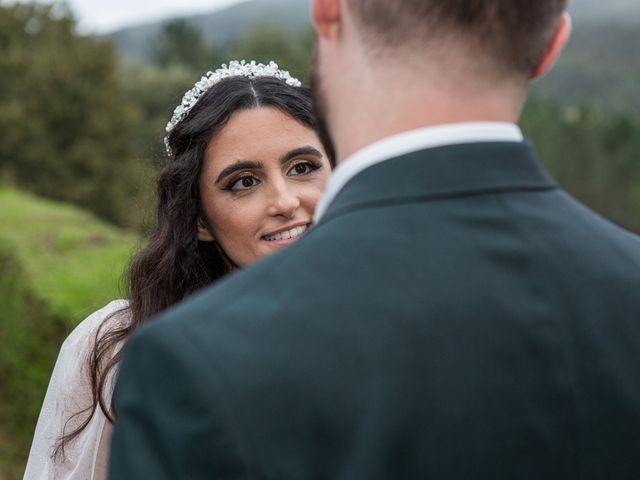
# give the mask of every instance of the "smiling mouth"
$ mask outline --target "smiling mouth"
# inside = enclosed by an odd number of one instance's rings
[[[267,241],[278,241],[294,239],[298,238],[304,234],[309,228],[309,224],[301,226],[295,227],[288,230],[282,231],[274,234],[268,235],[263,236],[262,238]]]

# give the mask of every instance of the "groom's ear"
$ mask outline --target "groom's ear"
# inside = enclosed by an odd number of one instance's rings
[[[312,20],[316,31],[319,36],[326,37],[331,37],[336,28],[339,23],[341,15],[341,0],[312,0]]]
[[[571,34],[572,27],[571,18],[566,11],[561,17],[559,22],[554,31],[553,35],[548,43],[544,53],[536,66],[531,73],[530,79],[533,80],[542,76],[549,72],[553,67],[567,44]]]

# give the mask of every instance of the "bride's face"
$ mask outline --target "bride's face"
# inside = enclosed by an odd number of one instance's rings
[[[296,241],[310,227],[316,205],[322,193],[331,168],[320,142],[314,131],[277,109],[266,107],[236,112],[222,130],[215,135],[208,146],[199,183],[204,214],[198,230],[198,240],[216,242],[234,264],[241,267]]]

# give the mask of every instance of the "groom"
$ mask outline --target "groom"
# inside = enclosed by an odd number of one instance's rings
[[[638,479],[640,460],[640,239],[597,216],[561,190],[539,165],[531,145],[523,141],[517,123],[529,80],[548,72],[568,39],[570,27],[565,0],[314,0],[312,14],[318,37],[315,75],[318,104],[340,163],[317,212],[317,226],[294,246],[233,276],[169,312],[134,336],[126,351],[116,392],[117,417],[113,442],[110,479],[350,479]]]

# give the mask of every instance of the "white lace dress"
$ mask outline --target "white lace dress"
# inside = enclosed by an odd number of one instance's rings
[[[89,316],[76,327],[63,344],[53,371],[36,428],[24,476],[24,480],[99,480],[106,479],[108,454],[111,426],[101,410],[97,408],[86,429],[65,448],[65,460],[54,460],[53,453],[58,440],[65,430],[65,425],[73,414],[91,405],[92,400],[88,374],[88,356],[93,346],[97,328],[109,317],[116,322],[127,321],[128,313],[112,315],[127,307],[127,301],[117,300]],[[67,433],[84,418],[71,420],[66,427]],[[106,391],[112,393],[114,374],[108,380]],[[104,398],[110,402],[111,398]]]

